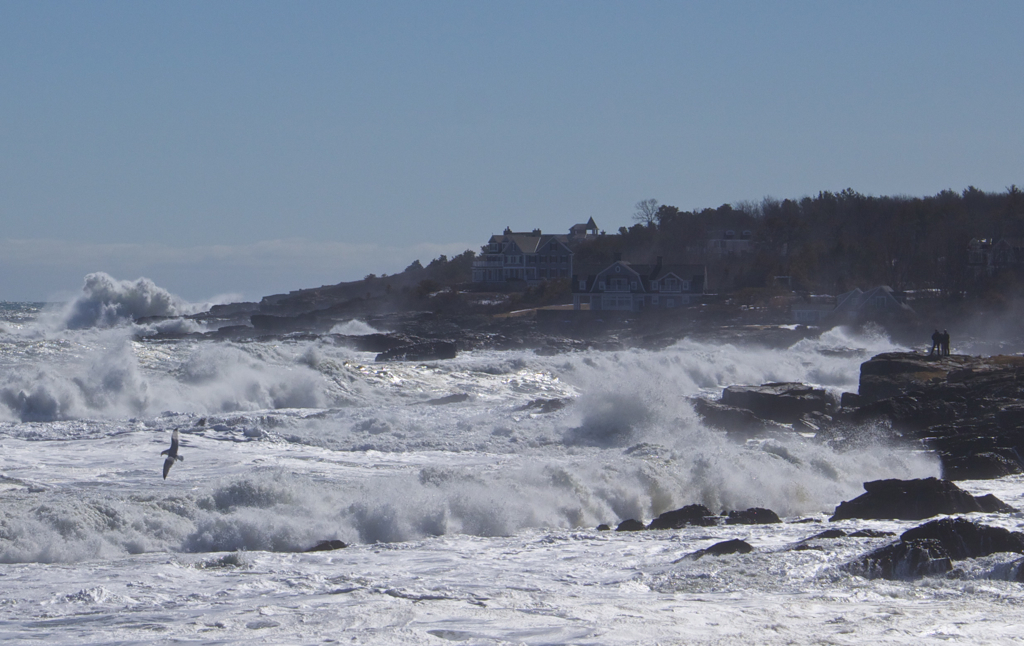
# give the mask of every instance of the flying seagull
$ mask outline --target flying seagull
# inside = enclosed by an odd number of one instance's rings
[[[161,455],[166,455],[167,457],[163,466],[163,478],[166,479],[169,471],[174,462],[178,460],[183,461],[183,457],[178,455],[179,435],[178,429],[174,429],[172,436],[170,448],[161,452]]]

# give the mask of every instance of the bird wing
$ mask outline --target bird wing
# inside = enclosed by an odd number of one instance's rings
[[[175,429],[172,434],[170,454],[172,455],[176,455],[178,450],[179,438],[179,434],[178,429]]]
[[[166,479],[172,465],[173,465],[176,459],[169,457],[165,461],[163,467],[163,478]]]

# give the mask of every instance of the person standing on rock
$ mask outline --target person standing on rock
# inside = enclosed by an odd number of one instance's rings
[[[929,355],[931,357],[937,350],[941,357],[941,338],[942,336],[936,328],[931,338],[933,342]]]
[[[949,356],[950,352],[950,336],[947,330],[944,330],[942,334],[940,354],[944,356]]]

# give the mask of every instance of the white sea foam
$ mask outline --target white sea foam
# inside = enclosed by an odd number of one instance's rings
[[[938,475],[935,457],[881,439],[870,427],[849,430],[855,440],[839,446],[789,433],[739,443],[701,424],[687,398],[716,395],[728,384],[796,380],[840,390],[855,390],[859,364],[874,353],[898,348],[882,335],[835,331],[785,350],[684,340],[662,351],[580,352],[548,357],[526,352],[467,352],[447,362],[378,364],[330,340],[233,343],[135,341],[131,326],[8,333],[0,342],[0,639],[31,639],[45,643],[174,640],[312,642],[337,633],[380,644],[462,641],[469,643],[813,643],[817,641],[1013,641],[1024,590],[1014,579],[1019,556],[1003,554],[957,563],[952,575],[916,581],[867,581],[837,567],[889,540],[845,538],[815,543],[816,550],[795,551],[792,545],[828,527],[905,531],[912,523],[893,521],[826,521],[834,506],[859,494],[866,479]],[[663,512],[696,502],[716,511],[766,506],[792,521],[776,525],[703,527],[630,533],[596,532],[594,526],[633,517],[646,522]],[[964,484],[975,494],[993,492],[1014,506],[1024,506],[1024,476]],[[692,560],[680,558],[719,541],[741,537],[755,547],[750,554]],[[181,462],[163,480],[160,467],[173,429],[179,429]],[[1021,530],[1020,514],[982,516],[983,522]],[[329,538],[351,544],[340,552],[300,553]]]
[[[173,316],[190,313],[191,309],[188,303],[157,285],[147,277],[134,280],[118,280],[103,272],[96,272],[86,275],[81,294],[65,306],[59,317],[59,324],[68,329],[80,329],[92,327],[111,327],[130,322],[136,318],[155,316]]]
[[[384,332],[358,319],[354,319],[341,323],[332,327],[330,334],[339,334],[344,335],[357,336],[381,333]]]

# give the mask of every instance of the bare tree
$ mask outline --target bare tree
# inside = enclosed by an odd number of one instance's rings
[[[635,206],[635,211],[633,215],[633,220],[647,226],[652,226],[657,220],[657,215],[659,203],[655,198],[638,201]]]

